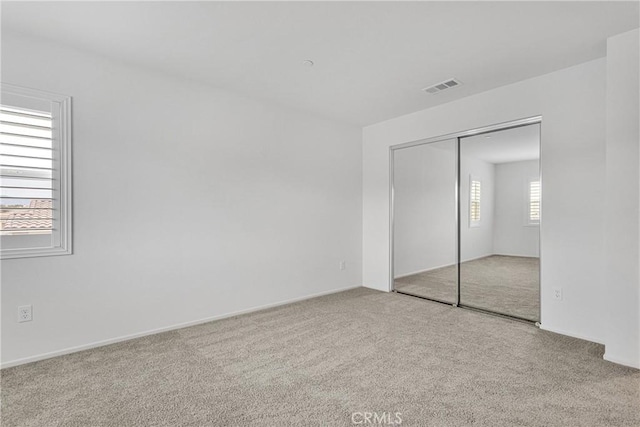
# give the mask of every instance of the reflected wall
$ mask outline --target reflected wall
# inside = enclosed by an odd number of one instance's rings
[[[394,170],[394,290],[450,303],[457,303],[457,236],[456,205],[457,155],[456,149],[457,139],[452,139],[430,144],[426,144],[395,150],[393,154]]]

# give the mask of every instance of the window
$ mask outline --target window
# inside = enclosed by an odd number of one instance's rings
[[[71,254],[71,204],[70,97],[2,84],[0,104],[0,238],[2,259],[67,254]]]
[[[481,219],[481,181],[474,177],[470,177],[470,196],[469,215],[469,219],[470,227],[479,226]]]
[[[541,209],[541,187],[539,178],[530,178],[528,182],[528,199],[527,214],[527,221],[529,225],[536,225],[540,223]]]

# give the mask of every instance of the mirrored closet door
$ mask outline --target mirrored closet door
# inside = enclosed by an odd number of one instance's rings
[[[540,309],[539,254],[541,184],[540,177],[540,125],[536,124],[467,137],[460,139],[460,304],[527,320],[538,321]]]
[[[533,322],[540,322],[540,231],[542,190],[540,172],[540,118],[531,118],[507,125],[496,126],[454,134],[451,138],[405,144],[391,148],[391,170],[392,290],[401,293],[469,308],[477,309]]]
[[[413,146],[392,151],[393,159],[393,198],[394,250],[393,271],[394,287],[396,291],[434,300],[456,304],[458,291],[456,195],[457,175],[457,138],[438,142]]]

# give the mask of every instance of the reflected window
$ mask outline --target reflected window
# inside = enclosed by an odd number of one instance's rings
[[[481,182],[478,178],[470,177],[470,203],[469,216],[470,226],[479,226],[481,218]]]
[[[532,178],[529,180],[528,191],[528,204],[527,208],[528,216],[528,223],[531,225],[535,225],[539,224],[540,220],[541,208],[540,204],[541,198],[541,189],[540,180],[537,178]]]

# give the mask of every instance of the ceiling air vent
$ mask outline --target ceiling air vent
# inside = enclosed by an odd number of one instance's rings
[[[462,84],[459,80],[452,78],[431,86],[423,89],[426,93],[434,94],[442,91],[448,89],[462,85]]]

